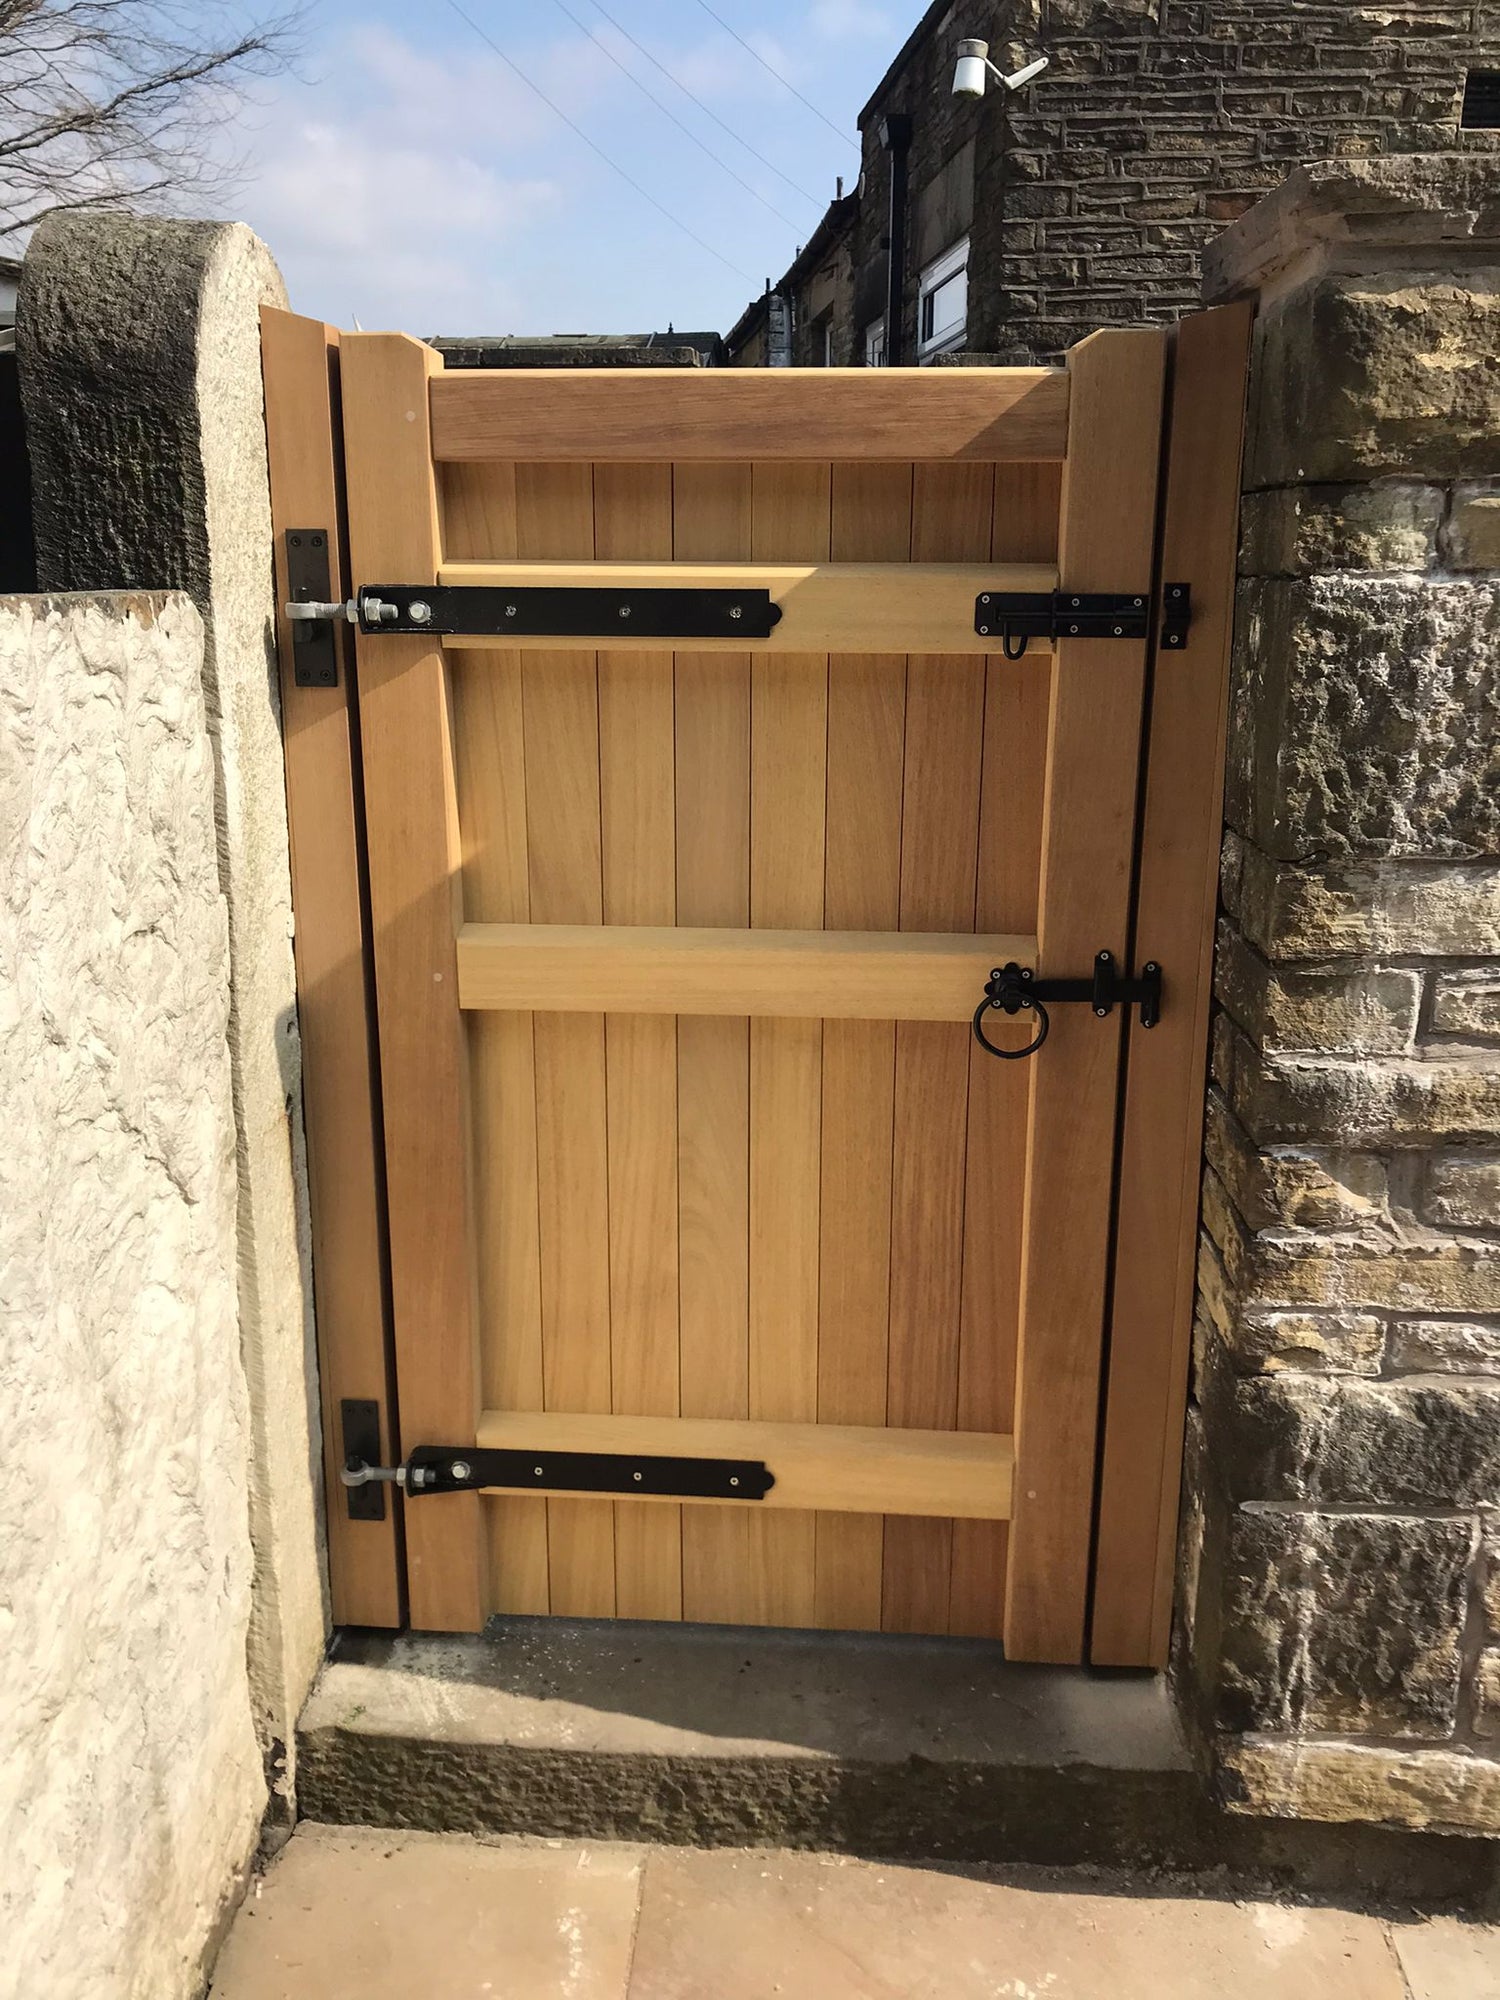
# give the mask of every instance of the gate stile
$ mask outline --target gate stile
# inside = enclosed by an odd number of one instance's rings
[[[1171,1059],[1125,1084],[1124,1053],[1150,1033],[1117,998],[1128,988],[1169,335],[1135,330],[1094,335],[1059,370],[713,371],[634,375],[454,372],[404,336],[342,336],[343,430],[382,1081],[410,1616],[418,1630],[476,1630],[491,1610],[999,1635],[1013,1659],[1079,1661],[1087,1652],[1122,1092],[1137,1134],[1165,1113],[1181,1155],[1200,1115],[1213,780],[1197,789],[1196,867],[1167,880],[1141,850],[1143,908],[1162,928]],[[1100,1538],[1100,1597],[1113,1621],[1098,1656],[1146,1665],[1161,1656],[1160,1581],[1181,1404],[1185,1172],[1166,1232],[1170,1298],[1143,1277],[1114,1319],[1107,1494],[1142,1517]],[[970,1031],[994,970],[1020,968],[990,999],[1073,981],[1108,1011],[1048,1001],[1047,1047],[1028,1061],[993,1061]],[[1178,714],[1169,754],[1208,759],[1221,706],[1230,563],[1218,562],[1195,656],[1212,698]],[[1193,395],[1237,410],[1243,372],[1205,314]],[[1233,547],[1222,423],[1219,486],[1201,493],[1200,548]],[[1034,1038],[1040,1013],[983,1011],[984,1038],[1013,1055]],[[1139,1352],[1151,1389],[1121,1370]]]

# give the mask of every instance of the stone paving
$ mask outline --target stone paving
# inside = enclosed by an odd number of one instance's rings
[[[1162,2000],[1500,2000],[1500,1930],[1448,1917],[1369,1915],[1341,1909],[1183,1893],[1102,1876],[1011,1870],[1002,1881],[962,1871],[772,1850],[699,1851],[624,1845],[495,1840],[304,1824],[245,1902],[218,1964],[210,2000],[709,2000]]]

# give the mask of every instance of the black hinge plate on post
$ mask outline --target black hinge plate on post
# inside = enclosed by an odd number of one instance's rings
[[[1138,1005],[1141,1027],[1153,1029],[1161,1018],[1162,970],[1154,960],[1145,964],[1139,978],[1120,978],[1111,952],[1098,952],[1091,977],[1073,979],[1037,977],[1033,970],[1012,962],[993,971],[973,1019],[974,1035],[983,1048],[1003,1060],[1016,1060],[1035,1054],[1047,1039],[1050,1026],[1047,1003],[1087,1003],[1098,1018],[1107,1018],[1116,1005]],[[1004,1049],[991,1042],[983,1031],[986,1015],[998,1011],[1012,1017],[1024,1011],[1034,1014],[1038,1027],[1033,1041],[1019,1049]]]
[[[448,635],[504,638],[569,637],[605,642],[612,637],[682,640],[705,639],[754,640],[767,638],[783,616],[766,589],[656,588],[433,586],[368,585],[357,593],[361,628],[366,633]]]
[[[289,595],[295,603],[326,603],[330,596],[329,537],[324,529],[289,530],[284,538]],[[338,653],[333,621],[326,619],[293,621],[292,627],[294,684],[300,687],[336,687],[338,683]]]
[[[378,1401],[344,1398],[340,1404],[341,1440],[346,1468],[379,1464],[381,1456],[380,1412]],[[386,1505],[383,1485],[377,1482],[345,1486],[348,1519],[363,1521],[379,1521],[386,1519]]]
[[[776,1484],[763,1462],[629,1454],[426,1446],[415,1449],[406,1462],[402,1483],[409,1496],[490,1488],[514,1490],[662,1496],[674,1498],[759,1501]]]
[[[1176,650],[1185,646],[1192,614],[1190,585],[1183,583],[1169,583],[1164,587],[1161,626],[1161,642],[1163,647]]]

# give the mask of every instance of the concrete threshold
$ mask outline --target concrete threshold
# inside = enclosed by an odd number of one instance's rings
[[[1488,1845],[1370,1829],[1253,1820],[1218,1809],[1195,1771],[1162,1678],[1011,1665],[987,1642],[551,1619],[496,1619],[478,1639],[342,1633],[299,1725],[299,1811],[310,1820],[456,1832],[713,1847],[788,1847],[911,1861],[1123,1867],[1189,1875],[1215,1870],[1311,1892],[1450,1902],[1483,1894],[1493,1871]]]

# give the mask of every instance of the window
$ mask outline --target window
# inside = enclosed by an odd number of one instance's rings
[[[1467,76],[1460,121],[1462,127],[1472,129],[1500,129],[1500,71],[1484,70],[1472,70]]]
[[[833,333],[831,312],[824,320],[822,330],[822,365],[826,368],[831,368],[834,364]]]
[[[966,334],[969,242],[966,237],[925,268],[919,280],[918,354],[921,359],[962,345]]]
[[[864,353],[865,365],[869,367],[884,367],[886,354],[885,321],[883,316],[867,325],[864,335]]]

